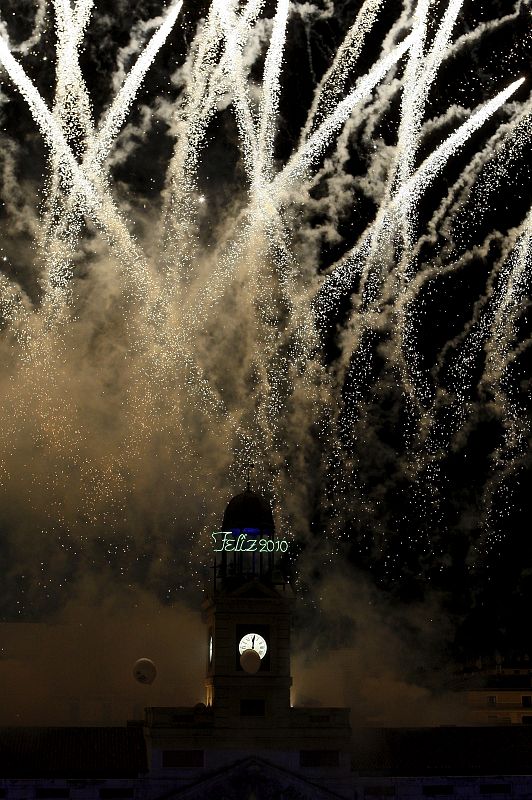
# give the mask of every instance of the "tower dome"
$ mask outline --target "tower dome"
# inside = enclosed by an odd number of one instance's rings
[[[224,531],[259,533],[273,535],[274,529],[274,523],[272,511],[270,504],[266,498],[252,491],[249,485],[245,491],[233,497],[228,504],[224,513],[222,527]]]

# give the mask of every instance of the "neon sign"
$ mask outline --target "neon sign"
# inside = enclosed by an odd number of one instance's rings
[[[252,552],[267,553],[278,552],[287,553],[289,545],[287,539],[258,539],[250,536],[244,532],[235,537],[231,531],[223,531],[211,533],[214,544],[214,552]],[[221,540],[216,537],[223,537]]]

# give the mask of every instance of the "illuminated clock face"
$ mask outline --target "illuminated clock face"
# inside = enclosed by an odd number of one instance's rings
[[[262,660],[267,652],[267,644],[264,638],[260,634],[252,633],[245,634],[241,639],[239,643],[239,650],[240,654],[249,649],[256,650]]]

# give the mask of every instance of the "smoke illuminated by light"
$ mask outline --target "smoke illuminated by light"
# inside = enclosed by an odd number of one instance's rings
[[[150,452],[180,484],[181,499],[202,493],[226,470],[237,485],[249,461],[257,465],[256,482],[278,499],[305,481],[310,451],[323,453],[313,479],[345,491],[356,469],[342,448],[353,446],[356,425],[374,343],[385,333],[385,353],[413,418],[411,473],[420,475],[435,464],[447,438],[441,432],[432,374],[421,362],[417,348],[418,298],[438,274],[460,269],[462,254],[422,262],[422,241],[460,217],[459,205],[446,213],[465,186],[470,188],[493,155],[488,143],[452,184],[428,222],[420,220],[419,209],[429,188],[477,132],[504,112],[506,140],[530,111],[530,99],[521,100],[524,77],[495,86],[491,98],[470,109],[453,107],[445,120],[427,119],[428,98],[446,58],[478,37],[477,30],[452,41],[462,0],[452,0],[438,17],[428,0],[406,5],[386,36],[372,66],[353,83],[353,73],[382,8],[382,0],[366,0],[316,89],[300,138],[283,163],[276,152],[284,78],[283,63],[291,16],[300,12],[299,4],[278,0],[273,18],[264,17],[264,0],[214,0],[179,69],[180,96],[167,115],[174,142],[157,221],[150,209],[148,230],[140,231],[110,179],[110,160],[151,65],[181,20],[182,1],[169,3],[100,120],[96,121],[80,58],[94,0],[53,0],[56,31],[55,94],[50,108],[24,67],[24,54],[0,36],[0,63],[25,100],[49,151],[44,204],[34,240],[41,300],[34,303],[15,279],[2,275],[0,306],[11,338],[12,397],[20,397],[9,434],[15,449],[25,430],[34,447],[54,452],[52,472],[43,478],[37,465],[30,486],[42,480],[54,499],[54,513],[69,529],[81,514],[101,521],[113,506],[108,525],[123,524],[128,494],[144,490],[143,458]],[[373,219],[346,254],[322,274],[304,261],[314,245],[304,210],[322,171],[333,176],[348,134],[370,125],[400,93],[395,146],[374,143],[386,153],[385,172]],[[528,285],[531,253],[530,214],[505,242],[495,286],[473,346],[488,351],[481,383],[505,410],[505,462],[516,457],[526,431],[507,385],[509,364],[515,356],[516,324]],[[198,177],[212,121],[229,105],[234,113],[246,186],[207,246],[201,221],[210,211],[209,197]],[[94,327],[109,328],[114,362],[104,366],[98,414],[105,416],[107,390],[109,415],[121,415],[120,432],[97,456],[90,420],[81,409],[89,394],[82,371],[71,400],[67,388],[85,345],[83,327],[95,307],[103,316]],[[323,327],[342,308],[339,358],[332,368],[321,355]],[[295,512],[308,501],[303,492],[284,517],[285,534],[307,535]],[[80,253],[97,252],[93,284],[76,277]],[[82,487],[72,503],[63,501],[69,469]],[[115,392],[111,373],[121,371],[128,356],[126,388]],[[353,412],[344,403],[340,389],[349,373]],[[463,347],[453,374],[467,373],[468,346]],[[427,153],[426,136],[440,125],[445,133]],[[261,81],[251,75],[259,54],[264,56]],[[11,472],[9,447],[3,454],[3,472]],[[456,431],[464,421],[458,411],[448,430]]]

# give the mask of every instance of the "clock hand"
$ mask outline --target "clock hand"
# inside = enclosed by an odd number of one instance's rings
[[[254,649],[255,638],[255,634],[252,638],[252,649]]]

